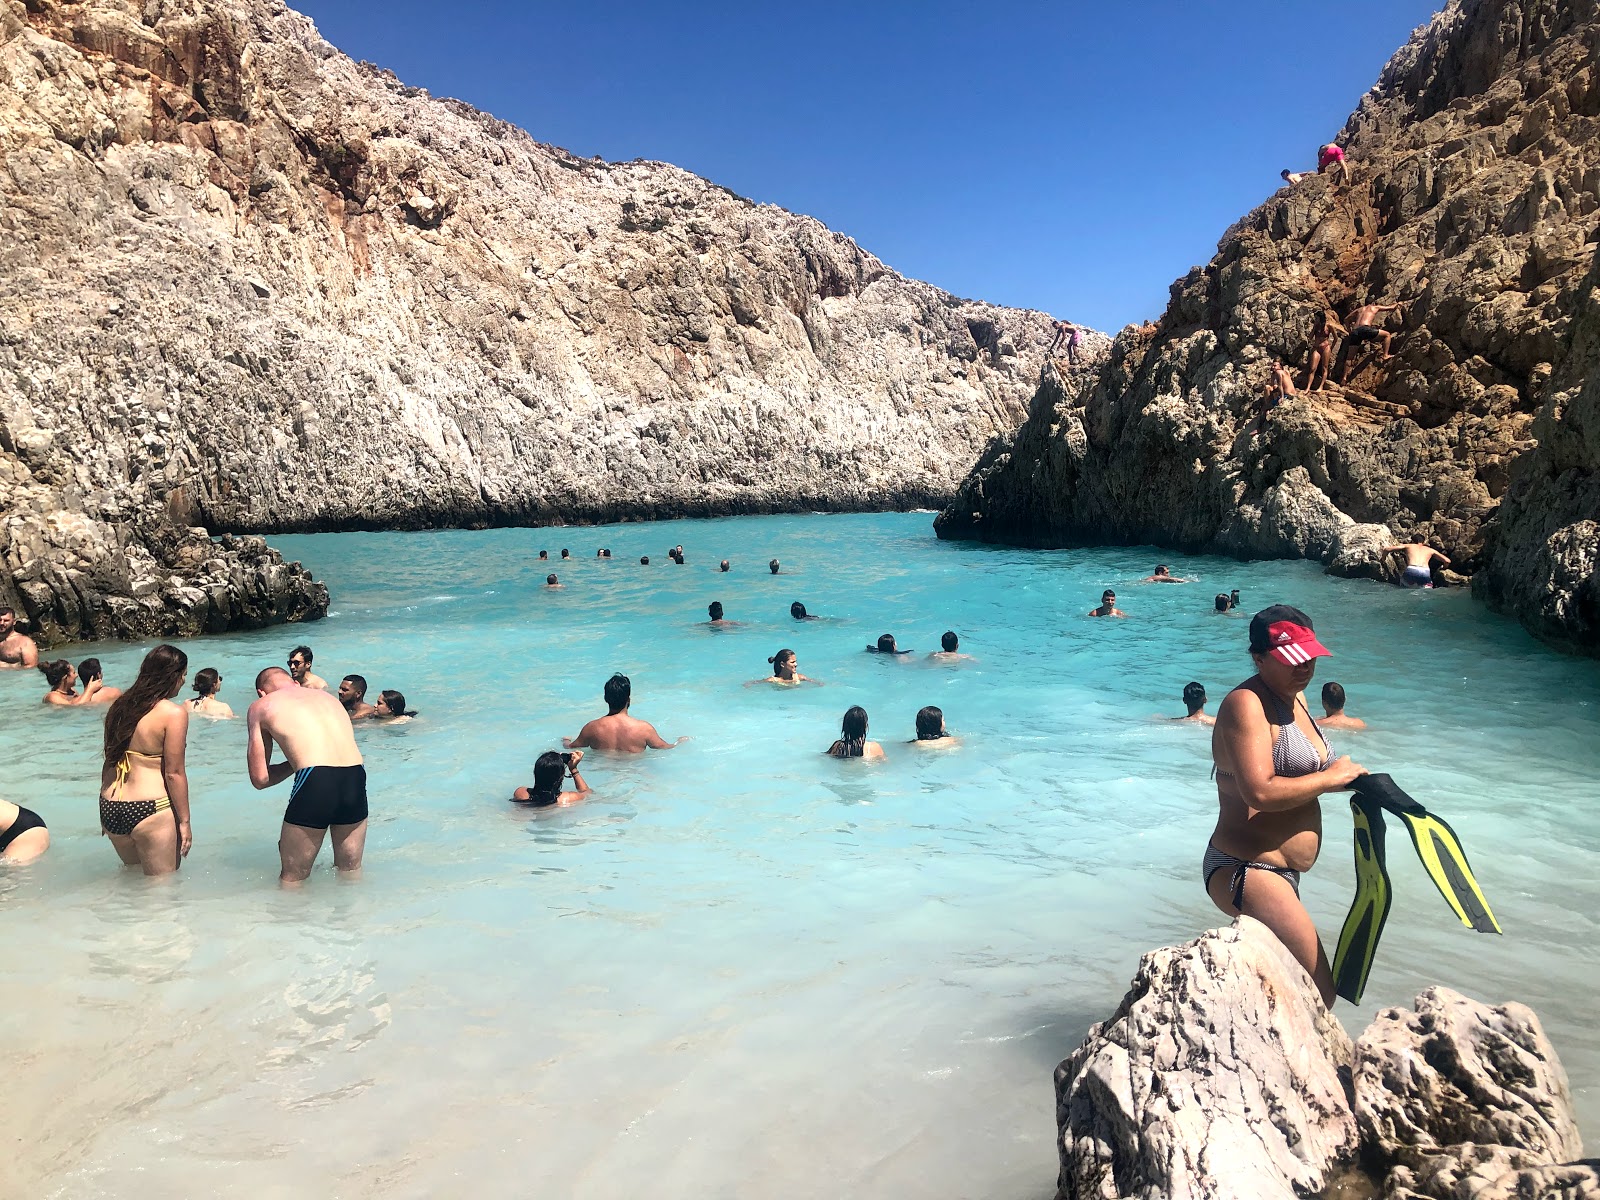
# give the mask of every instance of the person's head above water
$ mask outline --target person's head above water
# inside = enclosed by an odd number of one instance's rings
[[[548,551],[541,549],[538,553],[537,557],[541,560],[548,560]]]
[[[205,668],[196,672],[193,678],[192,689],[201,698],[212,696],[219,690],[222,678],[215,668]]]
[[[91,657],[84,660],[78,664],[77,673],[79,680],[86,684],[97,679],[103,679],[103,671],[99,659]]]
[[[414,716],[417,714],[407,709],[405,696],[397,690],[391,689],[385,689],[380,692],[378,701],[373,715],[377,717],[391,717]]]
[[[1165,576],[1169,574],[1169,569],[1167,565],[1163,564],[1157,564],[1154,568],[1153,575],[1158,576]]]
[[[650,561],[649,556],[641,556],[640,561],[640,565],[649,565]]]
[[[925,706],[916,713],[915,723],[918,741],[937,740],[947,736],[942,710],[935,706]]]
[[[1106,589],[1102,594],[1101,600],[1102,606],[1111,607],[1115,606],[1116,596],[1115,590],[1110,589]]]
[[[72,665],[67,659],[40,662],[37,668],[46,678],[50,688],[54,689],[60,687],[62,683],[70,677],[74,677]]]
[[[1342,712],[1346,705],[1346,695],[1342,685],[1337,682],[1329,681],[1322,686],[1321,699],[1327,715],[1331,715]]]
[[[1215,598],[1215,610],[1218,612],[1227,612],[1231,606],[1229,596],[1225,593],[1218,593]]]
[[[301,645],[293,648],[288,655],[287,663],[292,676],[297,683],[308,674],[313,660],[313,654],[309,646]]]
[[[561,559],[566,559],[570,558],[570,550],[564,547],[560,552]]]
[[[714,601],[709,604],[708,609],[710,620],[715,621],[719,621],[724,619],[724,608],[720,601]]]
[[[953,653],[959,650],[959,640],[957,634],[953,631],[946,631],[941,636],[941,647],[944,652]]]
[[[1198,682],[1192,681],[1184,686],[1182,693],[1182,699],[1191,716],[1200,710],[1208,702],[1204,686]]]
[[[808,614],[804,604],[798,601],[793,601],[790,607],[790,614],[793,619],[799,620],[803,620],[807,618]]]
[[[726,572],[730,571],[730,561],[725,559],[720,561],[719,568],[721,572]]]
[[[557,574],[553,573],[547,575],[546,584],[551,587],[559,586],[559,580]]]
[[[792,649],[784,648],[768,659],[773,668],[773,675],[779,678],[790,678],[794,675],[797,663],[797,656]]]
[[[848,742],[864,739],[868,731],[868,715],[865,709],[860,706],[853,706],[844,713],[842,721],[841,734],[842,738]]]
[[[610,714],[615,714],[623,711],[629,707],[631,700],[631,680],[625,675],[616,672],[604,685],[604,697],[609,709]]]
[[[776,574],[780,572],[780,563],[778,559],[775,558],[769,561],[769,573]]]
[[[533,807],[542,807],[557,804],[562,782],[565,776],[568,764],[567,757],[560,752],[552,750],[543,752],[536,760],[534,766],[534,780],[527,803]]]
[[[892,654],[899,653],[894,635],[886,633],[879,636],[875,646],[867,648],[878,653],[885,653]]]
[[[364,700],[368,685],[367,680],[359,674],[352,674],[344,677],[338,690],[339,698],[343,701],[353,702]]]

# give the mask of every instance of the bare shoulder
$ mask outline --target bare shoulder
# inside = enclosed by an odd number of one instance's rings
[[[1217,720],[1225,719],[1234,721],[1245,720],[1265,714],[1260,698],[1250,687],[1242,685],[1231,690],[1223,699],[1218,708]]]

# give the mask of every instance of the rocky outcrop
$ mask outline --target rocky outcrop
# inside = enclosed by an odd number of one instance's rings
[[[1353,166],[1349,183],[1316,174],[1283,189],[1228,231],[1210,263],[1173,284],[1170,306],[1154,329],[1125,329],[1098,374],[1064,382],[1047,373],[1019,432],[991,446],[936,525],[943,536],[1057,545],[1146,542],[1242,556],[1304,555],[1375,577],[1395,569],[1372,554],[1379,537],[1431,541],[1467,572],[1488,572],[1484,595],[1538,615],[1534,629],[1600,648],[1594,601],[1597,432],[1581,385],[1595,352],[1579,318],[1592,304],[1593,229],[1600,206],[1600,68],[1592,54],[1600,23],[1596,0],[1455,0],[1391,60],[1340,136]],[[1346,319],[1364,302],[1392,304],[1393,358],[1345,345],[1350,386],[1304,392],[1314,321],[1324,311]],[[1269,412],[1262,397],[1274,355],[1292,366],[1302,391]]]
[[[1592,1197],[1596,1179],[1592,1164],[1576,1162],[1582,1151],[1565,1074],[1534,1013],[1522,1005],[1487,1006],[1440,987],[1420,994],[1413,1010],[1386,1009],[1354,1045],[1321,1002],[1308,975],[1263,925],[1242,917],[1232,927],[1144,956],[1123,1004],[1055,1072],[1060,1156],[1059,1200],[1151,1200],[1172,1196],[1222,1200],[1285,1200],[1308,1195],[1377,1196],[1390,1200],[1509,1200],[1513,1197]]]
[[[883,508],[944,503],[991,436],[1020,422],[1050,341],[1046,316],[962,300],[899,275],[844,236],[661,163],[582,160],[457,101],[436,99],[328,46],[306,19],[273,0],[0,0],[0,441],[10,474],[138,540],[127,514],[167,512],[179,527],[257,531],[564,521],[802,509]]]

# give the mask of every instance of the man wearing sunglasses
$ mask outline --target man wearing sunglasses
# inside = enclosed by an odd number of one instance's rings
[[[301,645],[294,648],[290,653],[287,660],[289,672],[295,683],[303,687],[328,690],[328,683],[310,670],[314,655],[308,646]]]

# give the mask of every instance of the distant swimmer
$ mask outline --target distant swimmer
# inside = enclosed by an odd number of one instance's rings
[[[195,673],[192,689],[197,695],[188,702],[189,711],[193,714],[222,719],[232,719],[235,715],[230,705],[216,698],[223,678],[214,668],[205,668]]]
[[[50,835],[44,821],[32,810],[0,799],[0,861],[14,865],[25,865],[38,859],[49,847]]]
[[[549,573],[546,579],[546,588],[558,588],[562,587],[558,579],[558,575],[554,573]]]
[[[886,633],[879,636],[875,644],[866,645],[866,652],[889,655],[910,655],[913,651],[898,648],[894,635]]]
[[[34,641],[16,629],[16,611],[7,605],[0,608],[0,669],[35,669],[38,665],[38,650]]]
[[[98,658],[87,658],[77,666],[77,676],[84,685],[86,690],[85,704],[109,704],[122,694],[122,689],[104,683],[103,669]]]
[[[583,778],[579,765],[584,755],[583,750],[553,751],[543,752],[536,761],[533,769],[534,781],[531,787],[518,787],[513,794],[512,800],[534,808],[571,805],[579,802],[593,791]],[[562,785],[565,778],[570,778],[574,784],[571,790],[563,791]]]
[[[1383,547],[1382,555],[1398,552],[1405,554],[1407,563],[1398,582],[1407,587],[1433,587],[1431,564],[1436,559],[1444,566],[1450,566],[1451,560],[1442,553],[1423,543],[1401,543]]]
[[[1228,593],[1218,593],[1215,597],[1214,603],[1216,612],[1220,614],[1225,614],[1230,611],[1231,605]]]
[[[1078,351],[1082,338],[1081,328],[1071,322],[1064,320],[1053,321],[1054,339],[1048,353],[1053,357],[1064,344],[1067,352],[1069,365],[1076,366],[1078,362]]]
[[[560,552],[560,557],[562,560],[566,560],[570,559],[570,550],[564,547]]]
[[[794,684],[806,682],[819,682],[799,672],[797,664],[797,655],[792,649],[784,648],[767,660],[773,669],[772,674],[765,679],[753,682],[779,684]]]
[[[935,706],[925,706],[917,712],[915,719],[916,736],[911,742],[921,748],[951,748],[960,741],[946,729],[942,710]]]
[[[80,694],[75,687],[78,677],[71,663],[65,659],[42,662],[37,668],[46,678],[49,688],[42,699],[43,703],[53,706],[83,706],[93,703],[93,691],[87,690]]]
[[[1348,169],[1344,150],[1336,143],[1328,143],[1319,147],[1318,156],[1318,174],[1331,172],[1342,181],[1348,181]]]
[[[540,561],[548,560],[549,555],[547,550],[541,549],[537,556]]]
[[[1154,567],[1153,574],[1143,580],[1144,582],[1163,583],[1186,583],[1194,581],[1185,577],[1178,577],[1171,575],[1168,567],[1164,564],[1159,564]]]
[[[768,564],[770,573],[774,575],[779,574],[780,572],[781,565],[778,559],[774,558]]]
[[[1126,616],[1125,612],[1116,607],[1116,595],[1113,590],[1108,589],[1103,593],[1100,606],[1089,611],[1086,615],[1090,617],[1111,617],[1122,618]]]
[[[1316,721],[1320,727],[1354,730],[1363,730],[1368,727],[1364,720],[1346,715],[1346,694],[1341,684],[1330,680],[1322,686],[1321,699],[1326,715]]]
[[[730,562],[726,559],[720,560],[719,569],[721,572],[726,573],[730,571]]]
[[[1347,331],[1329,310],[1323,308],[1313,320],[1312,333],[1312,345],[1305,382],[1307,391],[1317,391],[1325,384],[1327,375],[1334,358],[1333,347],[1336,336],[1347,336]]]
[[[98,820],[124,865],[139,865],[147,877],[175,872],[192,847],[191,817],[186,769],[186,740],[189,718],[185,707],[172,702],[184,684],[188,657],[174,646],[161,644],[146,654],[135,681],[106,713],[103,738],[103,757]]]
[[[383,689],[370,717],[375,720],[388,720],[394,723],[406,722],[418,715],[416,711],[408,709],[406,698],[400,691],[392,689]]]
[[[308,646],[301,645],[294,648],[289,654],[287,663],[293,682],[303,687],[324,690],[328,688],[327,682],[310,671],[314,656]]]
[[[959,639],[955,631],[945,631],[941,636],[941,650],[929,654],[930,659],[941,662],[949,662],[971,660],[972,656],[959,652]]]
[[[725,619],[723,605],[718,601],[712,601],[708,607],[709,625],[714,628],[731,628],[740,627],[742,623]]]
[[[812,621],[822,619],[808,613],[804,604],[798,601],[793,601],[790,607],[790,614],[793,619],[801,621]]]
[[[368,816],[367,779],[362,757],[355,743],[352,724],[339,701],[329,693],[293,687],[293,679],[279,667],[262,670],[254,681],[258,698],[248,709],[247,769],[252,785],[260,791],[294,777],[280,832],[280,884],[296,886],[308,877],[330,828],[335,868],[341,872],[356,873],[362,866]],[[271,762],[274,740],[283,751],[284,762]]]
[[[608,714],[590,721],[584,725],[576,738],[564,738],[563,743],[568,749],[589,748],[626,753],[640,753],[647,749],[666,750],[689,740],[685,735],[673,742],[665,740],[651,724],[630,716],[631,682],[627,676],[617,672],[604,685],[604,697],[608,707]]]
[[[338,697],[348,716],[353,720],[367,718],[375,713],[376,707],[364,701],[368,686],[366,678],[357,674],[344,676],[338,690]]]
[[[641,556],[640,561],[640,565],[648,566],[650,564],[650,560],[648,556]]]
[[[867,740],[868,724],[868,715],[862,706],[853,706],[843,715],[840,738],[832,743],[825,753],[836,758],[882,759],[885,755],[879,743]]]
[[[1346,341],[1340,375],[1340,385],[1345,384],[1351,371],[1351,361],[1358,347],[1370,342],[1376,342],[1383,359],[1391,357],[1392,334],[1383,328],[1383,314],[1400,309],[1400,304],[1383,304],[1369,303],[1355,310],[1351,317],[1351,328]]]
[[[1209,726],[1215,724],[1215,719],[1204,711],[1207,700],[1205,689],[1199,682],[1190,682],[1183,687],[1182,698],[1187,710],[1187,716],[1169,719],[1180,722],[1191,722]]]

